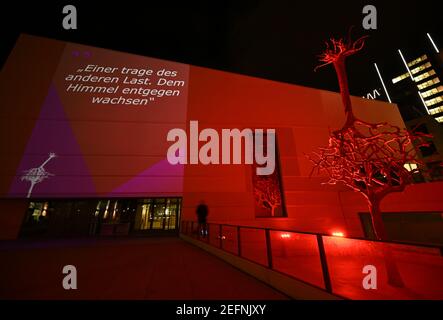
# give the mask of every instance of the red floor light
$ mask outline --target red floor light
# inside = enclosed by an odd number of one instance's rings
[[[287,239],[291,237],[292,236],[288,233],[283,233],[279,236],[283,239]]]
[[[335,231],[337,232],[332,232],[332,236],[339,237],[343,237],[345,236],[343,232]]]

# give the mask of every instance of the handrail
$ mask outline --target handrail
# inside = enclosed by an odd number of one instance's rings
[[[223,226],[236,228],[237,234],[237,255],[242,258],[249,260],[249,259],[243,256],[241,249],[241,242],[240,231],[242,228],[247,229],[263,230],[265,232],[266,252],[266,256],[267,264],[262,266],[274,271],[281,272],[274,269],[272,261],[272,253],[271,244],[270,231],[281,231],[268,228],[264,228],[243,226],[237,226],[228,224],[208,223],[206,224],[207,232],[207,236],[203,238],[200,235],[200,230],[197,229],[197,238],[202,241],[205,240],[210,245],[211,230],[210,225],[219,225],[219,243],[218,247],[222,250],[224,250],[222,237],[221,237]],[[324,248],[322,244],[322,235],[317,235],[317,243],[320,253],[322,273],[324,281],[325,287],[323,288],[290,275],[285,275],[295,279],[331,293],[332,293],[331,281],[328,270]],[[182,221],[180,231],[182,234],[182,226],[186,226],[184,234],[192,234],[194,230],[194,224],[198,225],[197,221]],[[188,230],[189,223],[191,223],[191,230]],[[260,264],[254,260],[253,262]]]
[[[235,225],[231,224],[215,223],[206,223],[206,236],[201,237],[199,227],[195,228],[199,224],[195,221],[183,220],[180,226],[180,233],[194,237],[195,231],[197,231],[197,239],[210,245],[267,268],[276,272],[284,274],[292,278],[320,289],[340,297],[348,299],[345,295],[339,293],[339,288],[334,289],[333,282],[336,278],[336,269],[329,259],[334,260],[334,254],[331,257],[330,244],[324,241],[325,237],[330,238],[351,239],[361,241],[403,245],[418,248],[431,248],[439,250],[439,257],[443,257],[443,246],[415,244],[393,241],[385,241],[345,237],[343,238],[320,233],[308,232],[297,232],[299,231],[264,227]],[[274,262],[273,250],[281,250],[277,241],[277,249],[274,248],[274,239],[271,235],[272,232],[279,232],[313,236],[315,239],[307,236],[306,240],[314,241],[318,250],[314,256],[317,255],[317,273],[312,273],[307,275],[294,270],[282,269],[281,260]],[[250,247],[241,248],[245,244],[241,230],[248,230],[261,230],[261,248],[262,255],[257,258],[254,254],[251,257]],[[437,294],[432,291],[426,291],[424,295],[426,296]],[[224,235],[224,227],[232,228],[235,230],[229,231]],[[330,274],[330,267],[332,268],[333,274]],[[308,257],[308,263],[313,263]],[[224,239],[229,239],[229,242],[225,242]],[[226,243],[230,244],[226,248]],[[231,234],[228,238],[224,237]],[[242,252],[244,248],[246,252]],[[438,294],[439,299],[441,294]]]
[[[214,224],[224,226],[233,227],[237,227],[251,229],[268,230],[273,231],[293,233],[313,235],[317,236],[319,235],[321,236],[334,237],[333,235],[324,233],[319,233],[293,230],[289,229],[281,229],[269,227],[250,226],[244,225],[237,225],[221,223],[207,223],[207,225]],[[418,247],[423,247],[439,249],[442,253],[443,257],[443,244],[442,246],[430,244],[416,243],[400,241],[392,240],[387,241],[385,240],[371,239],[355,237],[345,237],[343,238],[354,240],[359,240],[372,242],[376,242],[390,244],[395,244],[411,246]],[[197,221],[185,220],[181,222],[195,222]]]

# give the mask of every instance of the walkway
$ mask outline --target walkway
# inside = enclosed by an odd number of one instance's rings
[[[204,251],[174,237],[158,238],[85,239],[79,240],[65,240],[59,241],[51,240],[35,242],[0,242],[0,299],[287,299],[287,297],[264,284]],[[78,276],[78,290],[64,290],[62,286],[62,268],[66,265],[76,265]]]

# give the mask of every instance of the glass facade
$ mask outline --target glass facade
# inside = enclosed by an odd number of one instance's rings
[[[179,228],[178,224],[181,207],[181,198],[146,198],[144,199],[96,199],[31,201],[25,216],[21,231],[21,237],[56,236],[87,236],[104,235],[111,236],[153,232],[157,231],[174,232]]]
[[[438,67],[441,62],[433,60],[426,55],[422,55],[407,64],[408,72],[402,74],[393,79],[392,80],[393,84],[397,84],[403,80],[410,78],[414,81],[418,90],[418,94],[428,114],[433,116],[436,121],[442,123],[443,121],[443,117],[441,114],[441,104],[443,100],[441,93],[443,92],[442,86],[438,85],[440,82],[439,75],[434,67],[434,66]],[[401,101],[395,101],[398,103]]]

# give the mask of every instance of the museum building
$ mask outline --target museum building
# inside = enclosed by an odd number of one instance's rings
[[[373,233],[366,203],[362,197],[343,186],[323,185],[327,177],[311,174],[312,164],[306,155],[327,144],[330,131],[341,126],[345,118],[339,93],[251,77],[168,61],[26,35],[21,35],[2,70],[0,77],[0,151],[0,239],[44,237],[107,236],[177,233],[182,221],[196,221],[196,206],[203,201],[209,208],[208,221],[324,234],[341,234],[349,237],[370,238]],[[254,163],[214,164],[195,163],[171,164],[166,158],[171,143],[167,138],[169,131],[179,128],[189,133],[191,121],[198,121],[199,129],[212,129],[220,133],[225,129],[274,129],[276,146],[275,171],[268,178],[276,195],[272,201],[257,201],[263,184],[256,174]],[[403,192],[390,195],[382,202],[383,220],[392,240],[442,245],[443,213],[442,181],[412,184]],[[356,115],[369,122],[386,122],[404,128],[404,123],[396,105],[380,101],[351,97]],[[101,81],[98,86],[113,86],[114,90],[76,92],[68,90],[74,75],[82,75],[89,66],[107,66],[116,72],[110,75],[96,70],[93,76],[114,79],[107,84]],[[113,104],[101,103],[105,98],[129,101],[148,99],[142,104]],[[129,83],[123,79],[131,75],[117,72],[128,70],[152,70],[132,75],[138,80]],[[174,93],[142,97],[140,88],[155,90]],[[83,85],[95,85],[87,81]]]

